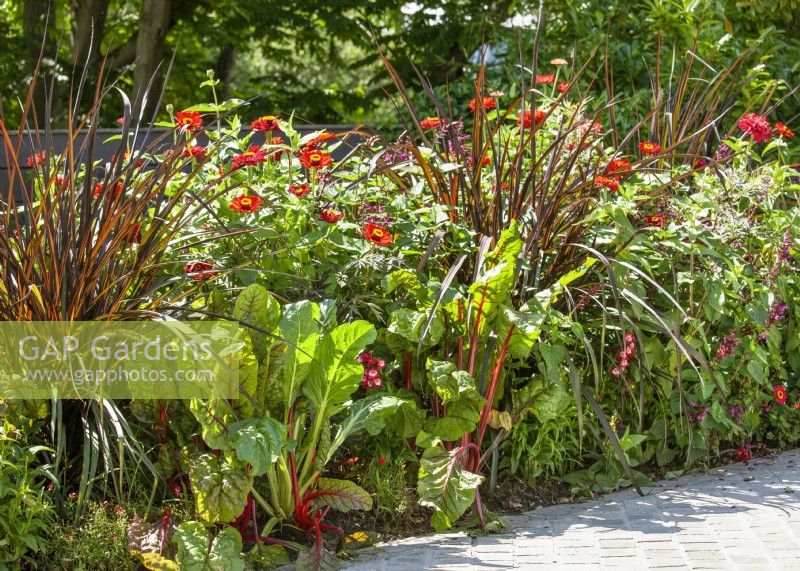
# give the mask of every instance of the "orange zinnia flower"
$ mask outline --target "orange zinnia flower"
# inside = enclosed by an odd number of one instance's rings
[[[613,192],[618,192],[620,184],[618,178],[614,177],[596,176],[594,179],[595,186],[607,188]]]
[[[281,130],[280,121],[279,117],[270,115],[266,116],[263,116],[251,122],[250,126],[253,131],[262,132],[268,132]]]
[[[543,74],[535,76],[535,82],[538,84],[552,84],[555,80],[555,75],[551,74]]]
[[[569,82],[563,81],[564,82],[559,82],[556,87],[556,88],[561,94],[565,93],[569,90],[570,86]]]
[[[191,132],[195,132],[201,129],[203,125],[203,120],[201,114],[195,111],[179,111],[175,116],[176,126],[182,129],[185,129]]]
[[[774,129],[777,134],[782,137],[788,139],[792,139],[795,135],[793,131],[787,126],[781,122],[776,122]]]
[[[261,208],[263,204],[263,199],[256,195],[240,195],[232,200],[230,204],[231,209],[240,213],[251,213],[255,212]]]
[[[482,105],[484,109],[488,110],[496,108],[497,104],[495,97],[487,96],[482,98]],[[469,103],[468,107],[473,114],[475,112],[478,105],[477,98],[473,98]]]
[[[631,170],[630,167],[631,166],[628,160],[624,158],[616,159],[609,162],[606,170],[607,174],[618,173],[622,174],[627,173]]]
[[[196,160],[202,160],[206,155],[207,151],[203,146],[197,145],[191,145],[184,148],[181,156],[185,158],[189,158],[190,157]]]
[[[304,144],[304,147],[309,148],[318,148],[321,143],[337,139],[335,134],[324,131]]]
[[[423,129],[437,128],[441,126],[441,120],[437,117],[428,117],[420,121],[420,127]]]
[[[658,155],[661,151],[661,146],[653,142],[647,141],[638,143],[638,147],[641,152],[646,155]]]
[[[311,148],[304,148],[299,153],[299,159],[301,164],[308,169],[319,169],[331,165],[332,161],[331,155],[327,151]]]
[[[343,212],[335,209],[325,208],[320,211],[319,215],[319,219],[327,223],[332,224],[336,223],[345,217]]]
[[[393,237],[387,229],[373,223],[368,223],[363,226],[362,232],[365,238],[366,238],[375,244],[381,246],[387,246],[391,245],[393,241]]]

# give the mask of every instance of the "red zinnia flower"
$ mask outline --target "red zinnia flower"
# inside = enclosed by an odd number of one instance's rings
[[[787,400],[787,392],[785,387],[779,385],[774,387],[773,392],[775,400],[779,405],[785,405]]]
[[[777,134],[782,137],[788,139],[792,139],[795,135],[793,131],[789,127],[784,124],[780,122],[776,122],[774,129]]]
[[[332,224],[336,223],[345,217],[343,212],[335,209],[325,208],[320,211],[319,215],[319,219],[327,223]]]
[[[525,128],[530,128],[532,123],[531,118],[532,120],[531,111],[526,109],[522,114],[518,116],[517,120],[517,124],[521,125]],[[535,126],[539,124],[546,119],[546,114],[542,109],[537,109],[533,118]]]
[[[322,150],[311,148],[305,148],[300,151],[299,156],[300,163],[305,167],[309,169],[319,169],[331,165],[332,161],[330,153]]]
[[[184,267],[184,272],[195,281],[201,281],[209,279],[215,276],[216,272],[212,271],[215,266],[209,262],[199,261],[197,262],[193,262],[187,263]]]
[[[743,131],[753,137],[754,141],[759,142],[767,140],[772,136],[772,131],[768,120],[763,116],[758,115],[754,113],[750,113],[743,116],[738,122],[738,127]]]
[[[201,160],[205,157],[207,153],[206,149],[202,146],[198,145],[191,145],[184,148],[181,156],[185,158],[191,157],[196,160]]]
[[[292,184],[288,187],[288,191],[297,197],[301,198],[306,195],[310,192],[310,187],[306,182],[301,184]]]
[[[558,90],[561,94],[565,93],[569,90],[570,86],[569,82],[563,81],[565,82],[559,82],[556,86],[557,92]]]
[[[441,120],[437,117],[428,117],[420,121],[420,128],[425,129],[436,128],[441,126]]]
[[[283,155],[288,151],[284,148],[279,148],[279,149],[272,151],[268,158],[271,160],[276,161],[280,160]],[[284,141],[280,136],[271,137],[270,142],[271,145],[283,145]]]
[[[496,109],[497,103],[494,97],[489,96],[482,98],[482,105],[485,110]],[[478,106],[477,98],[473,98],[469,103],[468,107],[473,114]]]
[[[241,154],[235,155],[232,162],[232,168],[235,170],[244,166],[252,166],[257,165],[266,161],[267,151],[258,145],[251,145],[248,150]]]
[[[666,222],[666,218],[662,213],[658,213],[647,216],[645,219],[646,226],[652,226],[661,227],[665,226]]]
[[[371,241],[375,244],[381,246],[387,246],[391,245],[393,241],[393,237],[387,229],[373,223],[368,223],[364,225],[362,230],[364,237]]]
[[[626,173],[630,171],[630,164],[628,160],[624,158],[616,159],[609,162],[606,170],[607,174],[619,173],[621,174]]]
[[[262,198],[256,195],[240,195],[232,200],[230,204],[230,208],[235,211],[241,213],[251,213],[255,212],[261,208],[263,204]]]
[[[267,132],[281,130],[280,121],[279,117],[270,115],[266,116],[263,116],[251,122],[250,126],[253,131],[262,132]]]
[[[175,116],[176,126],[182,129],[185,129],[191,132],[195,132],[201,129],[203,125],[203,120],[201,114],[196,111],[179,111]]]
[[[656,143],[648,141],[638,143],[638,147],[641,152],[646,155],[658,155],[661,151],[661,147]]]
[[[613,192],[618,192],[620,184],[617,177],[607,177],[598,175],[594,178],[594,182],[595,186],[607,188]]]
[[[551,74],[543,74],[535,76],[535,82],[538,84],[552,84],[555,80],[555,75]]]
[[[46,153],[43,151],[34,154],[27,157],[27,163],[28,167],[32,167],[35,165],[41,165],[45,163],[46,157]]]

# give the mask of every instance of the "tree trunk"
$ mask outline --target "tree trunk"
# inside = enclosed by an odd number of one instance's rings
[[[110,0],[72,0],[73,22],[73,39],[72,43],[74,56],[79,68],[87,64],[91,66],[95,65],[99,58],[100,46],[104,33],[108,7]]]
[[[236,62],[236,48],[232,45],[224,45],[220,50],[215,65],[215,77],[221,81],[219,92],[221,100],[227,99],[230,88],[230,83],[232,75]]]
[[[169,27],[170,7],[171,0],[143,0],[139,23],[139,29],[136,44],[136,62],[134,73],[133,93],[134,101],[134,117],[137,122],[141,110],[144,110],[143,120],[148,121],[158,103],[163,74],[163,70],[158,69],[164,55],[166,35]]]

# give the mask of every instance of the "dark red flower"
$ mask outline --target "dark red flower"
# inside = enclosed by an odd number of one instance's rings
[[[746,444],[737,449],[737,459],[741,462],[747,464],[752,458],[751,446],[748,444]]]
[[[191,157],[195,160],[201,160],[207,155],[207,150],[203,146],[197,145],[191,145],[184,148],[181,156],[185,158]]]
[[[320,220],[330,224],[334,224],[343,219],[344,215],[343,211],[327,208],[325,208],[320,211],[319,216]]]
[[[254,166],[265,162],[267,158],[267,150],[262,148],[258,145],[251,145],[248,150],[243,153],[234,156],[232,163],[233,171],[244,166]]]
[[[538,84],[552,84],[555,80],[555,75],[551,74],[542,74],[535,76],[535,82]]]
[[[497,105],[496,98],[489,96],[482,98],[482,105],[484,109],[488,110],[495,109]],[[469,103],[468,107],[473,114],[478,107],[477,98],[473,98]]]
[[[388,246],[392,244],[393,240],[392,234],[384,227],[371,223],[366,223],[363,227],[362,231],[365,238],[366,238],[375,244],[381,246]]]
[[[241,213],[252,213],[258,211],[263,205],[263,199],[256,195],[240,195],[233,199],[230,204],[230,208],[235,211]]]
[[[280,117],[268,115],[269,116],[263,116],[251,122],[250,126],[253,131],[262,132],[268,132],[281,130],[280,121]]]
[[[201,281],[209,279],[217,275],[213,270],[214,266],[213,263],[202,261],[201,261],[187,263],[184,267],[184,272],[195,281]]]
[[[781,122],[776,122],[774,129],[777,134],[782,137],[788,139],[792,139],[795,135],[793,131],[787,126]]]
[[[438,117],[428,117],[420,121],[420,127],[423,129],[437,128],[441,126],[442,122]]]
[[[599,176],[599,175],[594,178],[594,183],[596,187],[604,187],[616,193],[619,189],[620,183],[618,177],[613,177]]]
[[[41,165],[45,163],[46,157],[46,153],[43,151],[30,155],[29,155],[26,160],[28,167],[32,167],[35,165]]]
[[[772,130],[768,120],[763,116],[754,113],[750,113],[743,116],[738,122],[738,127],[744,132],[752,136],[755,142],[760,142],[765,141],[771,138],[772,134]]]
[[[639,151],[646,155],[658,155],[661,151],[661,147],[656,143],[648,141],[643,141],[638,144]]]
[[[292,194],[299,198],[303,197],[309,193],[311,189],[308,183],[302,183],[300,184],[292,184],[288,187],[288,191]]]
[[[203,120],[201,114],[195,111],[179,111],[175,116],[176,126],[182,129],[186,129],[190,132],[195,132],[200,130],[203,125]]]
[[[311,148],[305,148],[301,150],[300,149],[298,157],[303,166],[309,169],[319,169],[328,166],[332,164],[332,159],[330,153],[322,150]]]
[[[787,401],[787,392],[785,387],[778,385],[773,388],[773,393],[775,401],[780,405],[785,405]]]
[[[522,114],[518,116],[517,120],[517,124],[522,126],[525,128],[530,128],[532,123],[532,118],[530,110],[525,110]],[[546,113],[540,109],[536,109],[533,119],[535,125],[539,125],[546,117]]]

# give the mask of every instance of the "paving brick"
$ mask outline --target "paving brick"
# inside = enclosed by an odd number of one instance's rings
[[[739,465],[716,469],[705,475],[692,475],[655,485],[650,496],[641,498],[629,489],[586,504],[551,506],[509,518],[511,533],[480,537],[474,541],[461,532],[406,539],[365,550],[344,567],[349,571],[423,571],[427,569],[446,569],[470,571],[508,569],[655,569],[796,570],[800,559],[800,449],[772,459],[760,459],[749,466]],[[797,490],[794,494],[784,493],[787,486]]]

